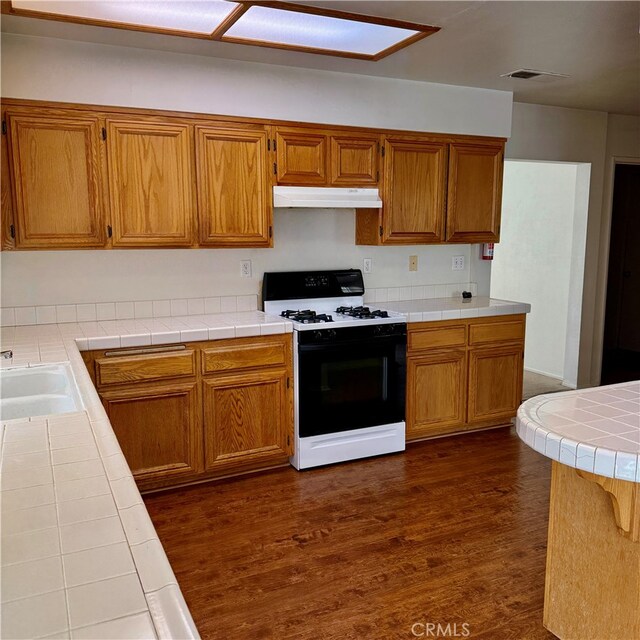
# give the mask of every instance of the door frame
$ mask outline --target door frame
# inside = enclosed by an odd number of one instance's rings
[[[595,322],[593,340],[593,351],[591,367],[591,379],[593,384],[600,385],[601,381],[604,339],[607,289],[613,209],[613,200],[615,181],[615,167],[620,164],[633,165],[640,165],[640,157],[614,156],[610,159],[606,174],[605,192],[601,223],[600,244],[598,258],[598,277],[596,285],[595,314]]]

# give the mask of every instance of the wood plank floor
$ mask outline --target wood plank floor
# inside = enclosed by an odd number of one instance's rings
[[[467,622],[471,638],[533,640],[554,638],[542,626],[542,613],[550,476],[550,462],[521,443],[513,430],[503,429],[413,444],[405,453],[302,472],[290,468],[146,497],[146,503],[203,639],[337,640],[415,638],[411,630],[414,623],[457,623],[459,635]]]

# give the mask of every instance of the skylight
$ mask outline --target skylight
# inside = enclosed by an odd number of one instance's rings
[[[298,12],[253,5],[223,35],[222,40],[242,40],[281,45],[294,48],[308,48],[373,56],[407,39],[420,33],[419,31],[326,16]]]
[[[138,30],[228,42],[376,61],[438,31],[436,27],[279,1],[262,2],[215,0],[170,1],[142,0],[14,0],[1,3],[1,13],[123,29]]]
[[[237,3],[224,0],[190,1],[137,1],[61,0],[12,0],[12,9],[40,12],[45,12],[67,17],[79,18],[97,22],[122,23],[129,25],[210,35],[226,17],[237,7]]]

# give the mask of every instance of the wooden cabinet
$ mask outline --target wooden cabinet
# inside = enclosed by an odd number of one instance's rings
[[[515,415],[521,402],[524,347],[525,315],[512,315],[437,322],[411,323],[408,328],[407,391],[407,439],[411,440],[467,430],[507,425]]]
[[[301,130],[277,128],[275,133],[276,163],[277,170],[276,175],[278,184],[299,185],[328,186],[327,161],[328,136],[321,133],[314,133],[310,130]]]
[[[346,187],[364,187],[377,185],[379,180],[380,134],[339,132],[329,130],[297,129],[286,129],[277,127],[274,142],[276,152],[277,184],[292,185]]]
[[[355,186],[369,187],[377,185],[379,176],[380,136],[370,136],[331,135],[330,146],[331,185],[336,187],[347,186]]]
[[[19,111],[7,110],[5,116],[8,138],[8,160],[13,188],[15,239],[17,248],[87,248],[104,246],[106,239],[103,188],[103,162],[101,150],[101,130],[99,118],[88,114],[78,115],[61,111],[49,114],[39,114],[36,110]]]
[[[447,144],[416,139],[402,139],[388,138],[383,142],[385,151],[383,189],[383,209],[379,211],[358,211],[356,222],[356,238],[358,244],[414,244],[439,243],[443,242],[445,219],[445,197],[447,166]]]
[[[219,128],[199,126],[196,130],[197,185],[200,244],[206,246],[267,247],[271,245],[272,226],[271,183],[269,177],[267,149],[268,136],[265,128],[241,129]]]
[[[100,396],[122,450],[134,476],[142,487],[158,480],[178,481],[201,470],[201,430],[199,418],[197,382],[182,383],[168,383],[152,385],[129,385],[118,388],[101,391]]]
[[[281,463],[289,454],[292,436],[288,429],[290,422],[288,418],[289,408],[287,386],[287,372],[283,369],[265,370],[237,375],[221,375],[204,380],[203,392],[204,396],[205,470],[217,470],[222,473]]]
[[[446,242],[474,243],[499,242],[501,208],[504,144],[481,144],[454,143],[450,145],[446,235]]]
[[[447,351],[437,351],[408,359],[407,368],[407,393],[411,400],[407,405],[407,439],[413,439],[440,433],[440,429],[457,426],[465,422],[466,414],[466,354],[464,350],[451,350]]]
[[[2,106],[3,123],[8,131],[1,148],[2,218],[0,242],[2,249],[202,247],[271,247],[273,243],[273,185],[360,188],[379,186],[383,208],[356,210],[356,244],[391,245],[495,242],[499,241],[504,139],[267,121],[246,118],[113,107],[97,107],[5,99]]]
[[[152,347],[83,352],[83,358],[94,382],[124,454],[141,489],[147,490],[195,482],[288,464],[289,456],[293,454],[292,334],[281,334]]]
[[[292,354],[291,335],[281,335],[210,342],[202,351],[205,448],[205,469],[220,475],[284,464],[293,452],[293,413]]]
[[[114,247],[159,246],[188,246],[192,244],[194,220],[193,175],[190,130],[188,125],[169,121],[161,122],[141,120],[107,120],[107,146],[109,173],[109,189],[111,205]]]
[[[469,396],[468,419],[469,424],[483,423],[487,421],[502,420],[508,421],[515,415],[522,398],[523,356],[523,344],[518,344],[495,347],[474,348],[469,350]]]

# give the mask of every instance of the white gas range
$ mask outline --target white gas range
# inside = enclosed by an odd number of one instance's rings
[[[314,272],[274,272],[265,274],[263,284],[263,301],[265,313],[287,317],[294,325],[295,433],[295,455],[290,459],[293,466],[300,469],[405,450],[406,320],[402,314],[364,306],[364,284],[361,271],[352,269]]]

